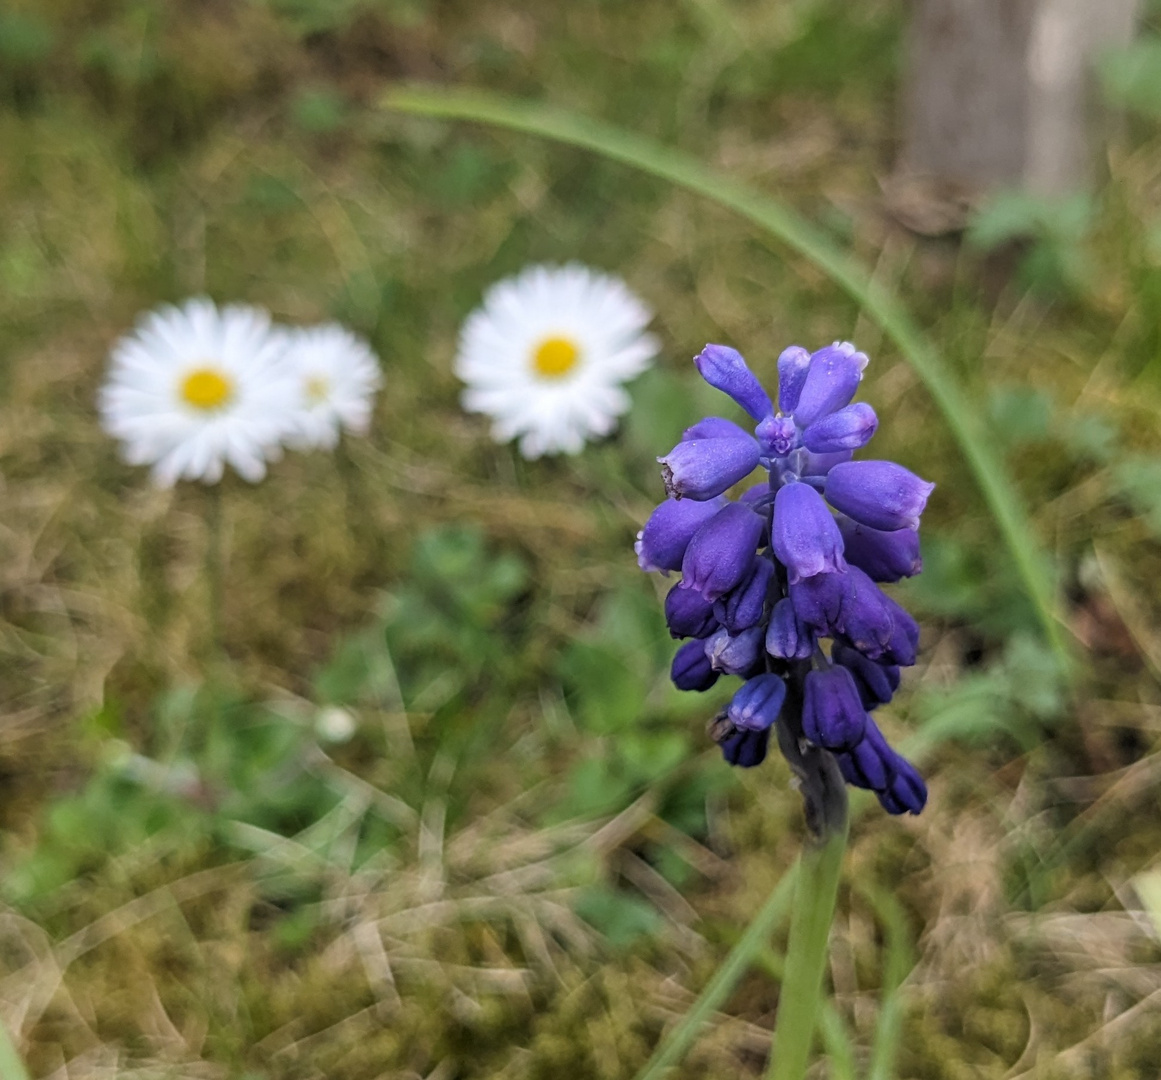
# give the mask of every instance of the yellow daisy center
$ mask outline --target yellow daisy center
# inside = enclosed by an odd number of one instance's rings
[[[580,351],[576,344],[570,340],[562,337],[552,337],[541,342],[534,352],[532,360],[535,371],[540,375],[547,378],[559,378],[568,373],[576,364],[580,357]]]
[[[329,392],[329,382],[325,376],[316,375],[305,378],[304,390],[305,396],[310,405],[319,404],[325,401]]]
[[[187,404],[204,411],[213,411],[227,403],[233,395],[234,389],[232,380],[214,368],[204,367],[191,371],[182,382],[180,393],[182,398]]]

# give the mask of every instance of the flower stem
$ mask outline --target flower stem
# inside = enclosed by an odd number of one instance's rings
[[[848,828],[846,817],[820,846],[803,852],[796,889],[784,975],[779,995],[779,1004],[767,1080],[802,1080],[806,1073],[820,1008],[822,981],[826,966],[829,934],[833,918],[843,857],[846,847]]]
[[[208,538],[206,556],[206,569],[210,631],[211,670],[216,669],[224,658],[223,643],[222,616],[224,589],[223,526],[223,507],[222,484],[211,485],[209,493],[209,505],[207,513],[207,526]]]

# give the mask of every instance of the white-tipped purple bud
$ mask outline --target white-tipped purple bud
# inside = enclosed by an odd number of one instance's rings
[[[752,570],[743,582],[713,605],[713,611],[718,622],[729,631],[736,634],[762,621],[770,585],[774,572],[773,564],[769,559],[755,555]]]
[[[737,729],[757,731],[769,729],[777,720],[786,696],[786,687],[781,677],[769,673],[759,675],[747,680],[735,694],[728,707],[727,718]]]
[[[815,454],[829,454],[846,450],[853,451],[865,446],[873,436],[878,426],[877,416],[871,406],[861,401],[825,416],[811,425],[803,432],[802,441],[807,450]]]
[[[775,603],[772,610],[766,636],[766,650],[771,656],[786,660],[807,660],[813,655],[817,639],[815,633],[801,621],[795,612],[793,603],[787,596]]]
[[[763,518],[742,502],[727,504],[700,527],[689,542],[682,561],[682,587],[695,589],[711,603],[719,599],[740,584],[751,570],[753,558],[763,531]]]
[[[746,675],[760,659],[763,647],[764,631],[762,627],[753,627],[735,635],[731,635],[723,629],[716,632],[705,641],[705,652],[713,669],[727,674]]]
[[[750,416],[759,421],[774,411],[769,396],[738,351],[723,345],[707,344],[703,351],[694,358],[694,362],[703,378],[711,385],[733,398]]]
[[[680,570],[687,547],[694,534],[726,504],[726,500],[722,498],[708,501],[682,500],[668,499],[657,507],[638,534],[634,547],[637,554],[639,567],[646,572]]]
[[[678,689],[684,691],[706,691],[718,681],[719,673],[712,668],[703,640],[695,640],[686,643],[677,650],[671,665],[671,679]]]
[[[795,422],[804,429],[827,415],[847,405],[853,396],[862,377],[862,372],[867,363],[867,357],[847,342],[838,342],[814,353],[793,414]]]
[[[783,350],[778,359],[777,366],[779,385],[779,410],[786,415],[794,414],[809,367],[811,358],[809,352],[801,346],[794,345]]]
[[[793,482],[779,489],[775,498],[772,537],[772,545],[777,558],[787,567],[789,584],[793,584],[802,578],[827,573],[842,572],[847,567],[843,555],[843,540],[837,524],[821,496],[808,484]]]
[[[881,531],[858,523],[841,514],[837,521],[844,540],[844,555],[849,564],[857,566],[876,582],[893,582],[921,573],[922,563],[918,530],[907,529]]]
[[[667,493],[674,499],[686,498],[702,501],[714,498],[748,475],[758,465],[759,447],[754,438],[743,433],[742,437],[699,439],[680,442],[665,456],[657,459],[662,465],[662,475]]]
[[[705,600],[699,593],[691,589],[683,589],[678,582],[670,589],[665,599],[664,608],[666,622],[672,637],[677,638],[697,637],[704,638],[719,629],[719,623],[714,613],[714,605]]]
[[[837,666],[822,670],[811,670],[804,679],[802,715],[803,731],[807,738],[818,746],[837,751],[848,751],[862,741],[868,719],[853,678],[844,667]]]
[[[890,461],[865,460],[838,464],[831,469],[826,478],[825,495],[832,506],[861,524],[884,531],[892,531],[904,528],[917,529],[920,516],[935,485],[923,480],[902,466]]]
[[[683,431],[681,442],[703,439],[732,438],[750,438],[749,433],[739,425],[727,419],[718,417],[706,417]]]

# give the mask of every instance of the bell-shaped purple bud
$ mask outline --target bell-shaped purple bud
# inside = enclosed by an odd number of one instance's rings
[[[694,358],[694,362],[703,378],[711,385],[729,395],[755,420],[760,420],[773,412],[770,398],[755,375],[751,372],[741,354],[728,346],[707,344],[703,351]]]
[[[830,635],[841,620],[846,580],[846,574],[820,574],[812,577],[805,577],[790,585],[788,591],[795,613],[800,621],[821,636]]]
[[[764,629],[760,627],[753,627],[731,636],[725,629],[717,631],[705,641],[705,653],[714,670],[728,674],[745,675],[753,668],[761,656],[764,640]]]
[[[683,587],[696,589],[710,602],[716,601],[740,584],[751,570],[753,558],[763,531],[763,518],[742,502],[727,504],[699,528],[688,543],[681,566]]]
[[[776,417],[770,416],[761,421],[755,429],[755,435],[764,453],[774,457],[785,457],[793,451],[798,443],[798,432],[792,418],[782,416]]]
[[[795,412],[811,360],[809,352],[803,347],[795,345],[787,348],[780,354],[777,363],[779,386],[779,410],[783,413],[789,415]]]
[[[911,666],[916,662],[920,633],[918,624],[904,608],[891,598],[881,594],[892,619],[892,630],[888,640],[884,643],[880,658],[892,664],[904,666]]]
[[[871,406],[862,402],[857,402],[821,418],[805,429],[802,436],[802,444],[813,454],[829,454],[845,450],[854,451],[866,445],[874,434],[878,425],[877,417]]]
[[[766,651],[773,657],[786,660],[807,660],[813,655],[816,643],[816,634],[804,624],[796,614],[791,600],[786,597],[777,602],[772,609],[765,640]]]
[[[713,669],[705,650],[705,641],[695,640],[684,644],[677,650],[671,665],[671,678],[677,689],[685,691],[705,691],[712,687],[719,679],[719,672]]]
[[[878,792],[879,802],[889,813],[896,814],[907,812],[918,815],[926,804],[928,794],[925,782],[913,765],[900,755],[894,753],[893,773],[886,790]]]
[[[847,405],[855,393],[868,359],[848,342],[839,342],[814,352],[794,412],[795,422],[802,428],[808,427],[823,417]]]
[[[851,460],[853,451],[839,451],[827,454],[815,454],[804,450],[801,457],[798,461],[798,474],[802,477],[817,477],[826,476],[835,465]]]
[[[735,694],[728,707],[727,716],[737,729],[757,731],[769,729],[777,719],[786,696],[786,685],[780,676],[767,673],[749,679]]]
[[[680,584],[675,584],[668,592],[664,604],[666,622],[673,638],[705,638],[720,628],[714,613],[714,606],[704,599],[701,594],[693,590],[681,588]]]
[[[762,619],[774,569],[771,560],[755,555],[751,572],[740,585],[713,604],[712,608],[718,622],[730,632],[736,634],[759,623]]]
[[[802,715],[803,732],[810,741],[827,749],[845,751],[858,744],[864,737],[867,717],[852,676],[845,667],[834,666],[823,670],[813,670],[807,673],[804,681]]]
[[[856,567],[848,567],[840,617],[833,629],[844,636],[854,648],[873,659],[882,656],[892,640],[894,629],[894,610],[899,607],[877,587],[866,574]]]
[[[736,729],[718,740],[725,761],[732,765],[745,768],[757,766],[765,760],[768,746],[770,728],[760,731],[740,730]]]
[[[888,531],[906,528],[917,529],[920,516],[935,485],[925,481],[898,464],[888,461],[864,460],[835,465],[826,476],[825,497],[835,508],[858,522],[871,528]]]
[[[727,419],[716,417],[706,417],[685,430],[682,435],[681,442],[702,439],[735,438],[750,438],[749,433],[739,425]]]
[[[848,752],[836,754],[836,759],[847,782],[857,787],[878,792],[887,790],[892,774],[890,767],[896,756],[872,719],[867,717],[865,723],[864,738]]]
[[[836,522],[823,499],[810,485],[793,481],[779,489],[775,498],[772,538],[773,549],[778,559],[787,567],[789,584],[793,584],[802,578],[827,573],[842,572],[846,566],[843,556],[843,541]]]
[[[708,500],[720,495],[735,483],[747,476],[757,466],[759,458],[759,444],[751,436],[743,434],[741,438],[712,438],[679,442],[667,455],[657,459],[662,465],[662,475],[668,496],[677,499]]]
[[[869,659],[855,649],[840,642],[835,642],[831,652],[832,661],[851,671],[864,708],[869,710],[890,702],[900,683],[900,670],[897,665],[880,663]]]
[[[656,508],[637,537],[635,545],[639,567],[645,572],[680,570],[688,545],[694,534],[728,502],[722,498],[705,502],[668,499]]]
[[[886,531],[870,528],[842,515],[837,519],[844,541],[844,555],[848,562],[863,570],[875,582],[892,582],[921,573],[922,565],[918,530],[908,529]]]

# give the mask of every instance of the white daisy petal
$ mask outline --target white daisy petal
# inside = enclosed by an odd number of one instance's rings
[[[493,418],[492,435],[498,441],[519,440],[520,453],[529,458],[556,453],[579,453],[587,439],[609,434],[630,403],[620,384],[645,370],[660,350],[659,340],[644,331],[651,318],[650,310],[618,279],[573,263],[562,267],[530,266],[515,277],[495,283],[485,294],[483,304],[466,319],[461,330],[454,371],[466,385],[461,400],[466,411],[483,413]]]
[[[282,334],[271,326],[269,315],[261,309],[234,305],[219,309],[206,298],[194,298],[177,307],[167,305],[142,316],[135,330],[112,347],[108,377],[98,396],[98,408],[105,431],[121,441],[123,457],[132,464],[151,465],[154,482],[169,488],[182,478],[217,484],[227,462],[248,480],[257,481],[265,475],[265,462],[277,459],[296,404],[297,381],[281,360],[285,345]]]

